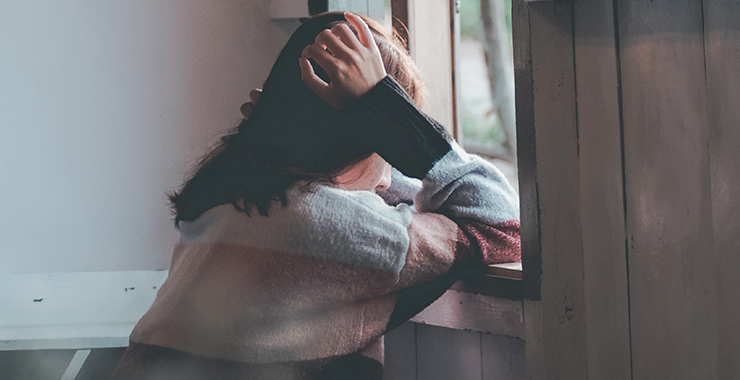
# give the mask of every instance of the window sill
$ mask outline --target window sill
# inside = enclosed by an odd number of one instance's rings
[[[523,300],[522,291],[522,266],[521,262],[492,265],[488,267],[487,274],[471,276],[460,281],[453,285],[451,289],[464,292],[504,298],[512,300]]]
[[[86,349],[128,346],[128,337],[138,320],[153,302],[159,288],[166,278],[168,271],[147,271],[129,271],[50,273],[6,274],[0,275],[0,304],[4,307],[0,325],[0,351],[11,350],[67,349]]]
[[[487,274],[471,276],[457,282],[435,302],[411,319],[412,322],[460,330],[465,330],[524,339],[524,324],[522,294],[522,280],[521,263],[512,263],[491,266]]]
[[[151,305],[161,284],[165,281],[168,271],[150,271],[7,274],[0,276],[0,302],[6,309],[0,322],[0,350],[85,349],[127,346],[129,334],[138,320]],[[492,267],[488,274],[476,276],[459,281],[438,300],[411,320],[416,322],[445,327],[477,331],[523,338],[523,319],[521,297],[521,279],[517,279],[517,268],[505,264]]]

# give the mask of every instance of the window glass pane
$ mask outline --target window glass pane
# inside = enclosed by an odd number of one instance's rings
[[[460,76],[460,94],[459,101],[462,126],[462,143],[469,152],[478,154],[491,160],[502,170],[514,187],[518,189],[516,167],[516,146],[514,108],[514,77],[512,53],[511,14],[511,0],[462,0],[460,7],[460,22],[461,40],[459,48]]]

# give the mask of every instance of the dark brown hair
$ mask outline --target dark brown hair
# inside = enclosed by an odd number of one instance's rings
[[[221,139],[220,143],[200,160],[190,177],[180,190],[169,196],[175,215],[175,225],[184,220],[193,220],[207,210],[218,205],[229,203],[249,215],[251,207],[256,207],[260,215],[266,216],[271,203],[276,200],[286,205],[286,190],[300,181],[307,187],[316,182],[333,183],[335,177],[372,154],[372,149],[362,145],[362,138],[354,134],[346,114],[334,109],[322,101],[302,82],[298,60],[304,47],[312,43],[320,31],[346,21],[342,12],[328,12],[310,18],[297,29],[279,55],[264,85],[262,93],[249,118],[241,122],[237,128]],[[396,34],[389,36],[381,24],[363,17],[370,28],[382,57],[385,68],[418,104],[422,100],[423,86],[417,69]],[[317,74],[328,82],[328,75],[312,61]]]

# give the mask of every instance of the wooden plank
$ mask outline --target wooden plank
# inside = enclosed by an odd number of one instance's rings
[[[402,39],[405,43],[405,46],[408,50],[408,37],[409,39],[408,22],[409,19],[408,14],[408,4],[409,0],[391,0],[392,25]]]
[[[448,329],[435,326],[417,325],[417,334],[418,379],[429,380],[447,380],[454,379],[481,380],[481,346],[479,334],[472,332]]]
[[[522,280],[514,278],[497,276],[493,275],[484,274],[466,277],[452,285],[450,289],[462,292],[489,296],[519,301],[523,299],[522,294]]]
[[[582,221],[585,308],[589,379],[615,378],[628,380],[631,376],[628,281],[624,216],[623,177],[618,69],[618,55],[615,39],[615,23],[612,0],[575,0],[574,5],[574,32],[578,128],[578,140],[580,164],[581,215]]]
[[[0,333],[1,338],[0,343],[0,351],[13,350],[65,349],[121,347],[128,345],[128,338],[136,322],[119,324],[81,325],[67,325],[37,326],[25,328],[21,327],[1,328]]]
[[[452,67],[452,23],[449,0],[408,0],[408,9],[409,47],[410,53],[420,70],[422,78],[427,88],[427,97],[421,109],[426,113],[446,127],[455,136],[453,104],[452,99],[454,81]]]
[[[39,380],[60,379],[64,373],[77,350],[39,350],[37,351],[0,351],[0,378],[4,379],[21,380]]]
[[[537,185],[536,144],[534,118],[534,97],[532,67],[529,10],[527,4],[521,1],[513,0],[512,5],[513,54],[515,69],[515,92],[517,133],[518,176],[520,199],[520,208],[523,278],[523,295],[525,299],[540,300],[541,269],[540,246],[540,215]]]
[[[461,43],[460,0],[448,0],[449,6],[451,29],[450,43],[451,47],[451,85],[452,93],[450,99],[452,106],[452,125],[453,137],[463,146],[463,140],[461,102],[460,90],[461,82],[461,58],[460,49]]]
[[[710,129],[710,171],[712,186],[712,212],[715,249],[718,266],[718,346],[718,379],[735,379],[740,378],[740,310],[740,279],[738,275],[740,268],[740,202],[736,194],[740,186],[740,105],[740,2],[729,0],[704,0],[704,32],[707,84],[708,117]]]
[[[0,276],[0,302],[4,307],[0,319],[0,350],[80,348],[119,347],[128,345],[128,337],[134,326],[151,305],[159,288],[167,276],[168,271],[124,271],[113,272],[49,273],[11,274]]]
[[[522,264],[518,262],[493,265],[489,266],[488,270],[486,274],[477,274],[468,276],[452,285],[450,289],[468,293],[478,294],[514,300],[523,300]]]
[[[524,325],[522,301],[517,301],[449,290],[435,302],[411,319],[414,322],[427,325],[439,326],[454,329],[466,330],[520,338],[524,337]]]
[[[416,325],[412,322],[406,322],[397,328],[386,334],[384,338],[385,342],[385,353],[384,380],[417,380]]]
[[[713,250],[710,182],[701,2],[690,0],[658,0],[652,1],[618,0],[619,38],[623,112],[627,231],[628,237],[633,378],[638,380],[662,378],[679,379],[717,379],[717,265]]]
[[[525,345],[523,340],[512,338],[481,334],[482,360],[482,380],[525,380]]]
[[[546,354],[545,350],[551,345],[547,344],[544,336],[543,309],[540,301],[524,300],[525,328],[525,342],[526,372],[528,380],[549,380],[550,378],[546,372]]]
[[[522,277],[522,266],[521,262],[515,262],[513,263],[506,263],[491,265],[489,265],[487,272],[489,274],[503,277],[521,279]]]
[[[561,2],[524,3],[520,1],[515,2],[513,17],[520,22],[528,20],[529,32],[530,63],[523,62],[515,63],[516,71],[532,71],[531,106],[534,118],[517,123],[533,122],[534,131],[524,138],[536,139],[535,146],[536,184],[533,192],[537,207],[538,235],[528,237],[539,240],[541,271],[540,302],[525,302],[528,378],[578,379],[587,378],[587,358],[586,343],[583,257],[581,239],[579,169],[575,92],[573,39],[573,9],[571,3]],[[525,255],[523,259],[526,298],[527,290],[528,271],[536,268]],[[525,58],[515,51],[515,60]],[[517,94],[528,89],[517,87]],[[522,206],[527,201],[533,200],[522,198]]]

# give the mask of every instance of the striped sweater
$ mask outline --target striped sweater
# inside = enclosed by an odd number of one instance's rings
[[[483,268],[483,264],[508,262],[520,260],[518,198],[501,173],[487,161],[467,153],[444,135],[437,123],[417,110],[394,80],[387,76],[353,110],[360,131],[364,128],[366,141],[378,141],[376,151],[395,167],[391,188],[377,194],[318,185],[305,192],[300,185],[288,190],[286,207],[273,206],[268,217],[248,215],[227,204],[212,208],[193,221],[180,222],[180,239],[174,249],[169,275],[148,312],[142,317],[130,336],[131,343],[117,369],[113,379],[378,379],[382,378],[383,334],[404,322],[432,302],[461,275]],[[387,136],[397,137],[387,144]]]

